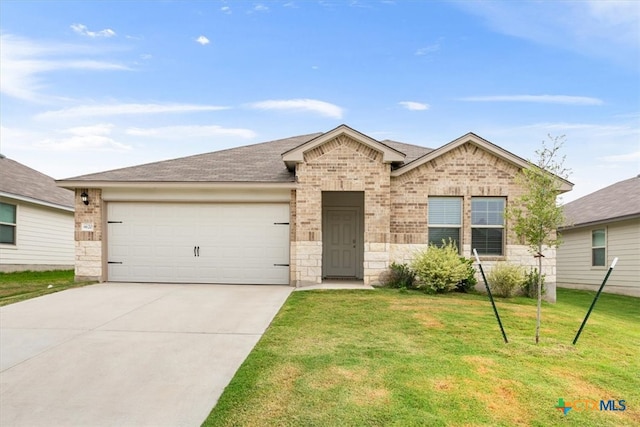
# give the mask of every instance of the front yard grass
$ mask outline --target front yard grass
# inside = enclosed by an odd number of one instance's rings
[[[55,271],[29,271],[8,273],[0,272],[0,307],[5,305],[59,291],[88,284],[90,282],[74,282],[74,270],[57,270]]]
[[[381,289],[373,291],[309,291],[293,293],[224,392],[203,426],[501,426],[548,426],[552,425],[585,426],[640,426],[640,299],[607,294],[601,296],[576,346],[570,344],[594,296],[593,292],[559,289],[557,304],[543,304],[541,344],[534,344],[535,318],[535,301],[521,297],[496,300],[510,343],[504,344],[487,296],[468,294],[426,295],[422,293]],[[569,402],[579,399],[599,400],[625,400],[626,411],[571,411],[566,415],[555,408],[560,397]]]

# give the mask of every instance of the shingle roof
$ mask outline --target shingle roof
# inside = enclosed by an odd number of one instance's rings
[[[384,140],[380,142],[392,148],[405,154],[406,156],[403,164],[407,164],[433,151],[433,149],[415,145],[409,144],[404,143],[391,140]]]
[[[281,157],[281,153],[300,145],[321,134],[316,133],[218,151],[175,159],[69,178],[68,180],[96,181],[138,182],[294,182],[294,174],[288,171]]]
[[[266,183],[295,182],[294,173],[288,171],[281,157],[282,153],[289,151],[323,134],[324,133],[313,133],[289,138],[175,159],[69,178],[64,181],[155,182],[262,182]],[[431,151],[427,148],[387,140],[381,142],[407,155],[405,162],[411,161]]]
[[[57,186],[54,179],[46,175],[8,158],[0,155],[0,193],[26,198],[70,208],[74,207],[74,192],[61,188]]]
[[[565,224],[565,228],[569,228],[588,224],[637,216],[640,216],[640,175],[635,177],[619,182],[568,203],[564,207],[564,212],[566,219]]]

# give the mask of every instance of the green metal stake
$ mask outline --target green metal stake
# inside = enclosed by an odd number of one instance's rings
[[[606,283],[618,260],[618,257],[615,257],[596,295],[582,323],[573,341],[573,345],[575,345],[589,317],[603,289]]]
[[[480,269],[485,285],[490,300],[497,320],[503,337],[505,343],[509,343],[506,335],[494,301],[493,297],[486,279],[486,277],[476,249],[474,247],[473,252]]]

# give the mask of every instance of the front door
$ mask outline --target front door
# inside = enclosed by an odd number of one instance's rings
[[[335,277],[345,277],[353,278],[357,277],[358,253],[357,247],[358,243],[358,209],[340,208],[327,208],[325,211],[325,227],[323,233],[323,263],[324,277],[328,278]]]

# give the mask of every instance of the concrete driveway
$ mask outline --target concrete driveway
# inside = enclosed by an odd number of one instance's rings
[[[0,426],[200,426],[241,364],[257,342],[293,288],[282,286],[153,284],[107,283],[69,290],[22,302],[0,308]]]

